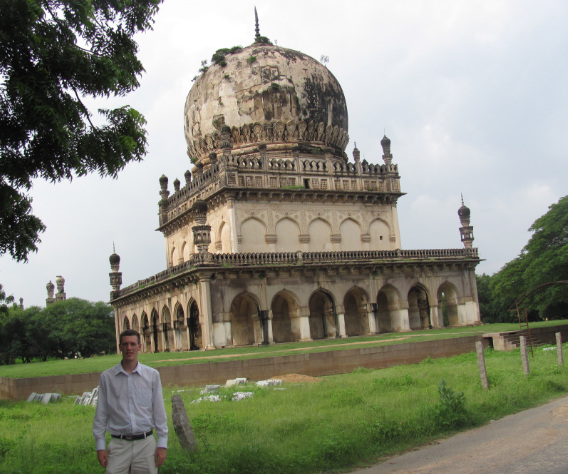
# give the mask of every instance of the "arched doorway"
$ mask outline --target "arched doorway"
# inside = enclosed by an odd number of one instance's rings
[[[164,306],[162,310],[162,316],[164,336],[164,340],[165,346],[164,351],[168,352],[175,349],[174,334],[173,334],[171,317],[169,309],[167,306]]]
[[[260,309],[258,304],[254,297],[247,293],[243,293],[234,299],[231,306],[231,326],[233,345],[237,346],[244,345],[251,345],[262,341],[260,322]]]
[[[309,302],[309,308],[310,312],[309,316],[310,336],[313,339],[320,339],[337,337],[337,319],[334,302],[330,294],[323,290],[318,290],[311,295]]]
[[[353,336],[362,335],[369,332],[369,325],[367,313],[367,296],[363,290],[359,288],[353,288],[345,295],[344,302],[344,316],[346,336]]]
[[[141,330],[143,346],[143,352],[150,352],[151,348],[151,333],[149,325],[149,320],[147,315],[144,311],[141,316]]]
[[[154,351],[159,352],[163,351],[162,342],[162,338],[158,336],[160,331],[159,324],[159,317],[157,312],[154,308],[151,313],[152,331],[154,343]]]
[[[408,311],[409,315],[409,325],[411,330],[415,330],[432,328],[430,320],[430,308],[428,295],[426,289],[420,285],[415,285],[410,290],[408,294],[408,301],[409,307]]]
[[[132,319],[132,329],[136,330],[136,331],[140,332],[140,330],[138,318],[136,314],[133,314]]]
[[[122,331],[130,329],[130,321],[129,321],[127,316],[125,316],[123,322],[123,327]]]
[[[272,315],[272,321],[273,341],[277,343],[283,342],[300,341],[300,326],[298,316],[298,305],[296,297],[290,291],[282,290],[274,298],[271,305]]]
[[[190,350],[198,350],[202,348],[202,344],[201,325],[199,321],[199,310],[196,300],[191,300],[189,307],[189,317],[188,321],[189,339]]]
[[[439,310],[442,312],[443,326],[459,326],[458,299],[457,292],[455,286],[449,282],[445,282],[440,287],[437,294],[438,306]]]

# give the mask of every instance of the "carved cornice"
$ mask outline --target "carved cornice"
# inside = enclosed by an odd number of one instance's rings
[[[473,270],[480,261],[477,248],[455,249],[360,251],[270,253],[239,254],[193,254],[188,261],[112,293],[111,304],[117,307],[127,306],[135,302],[162,295],[178,288],[182,288],[190,284],[196,284],[203,279],[221,279],[225,280],[263,278],[272,273],[276,275],[287,272],[309,276],[317,272],[331,273],[335,274],[342,269],[352,267],[349,271],[355,271],[361,274],[369,273],[371,277],[387,273],[406,272],[413,272],[417,269],[424,268],[433,271],[438,268]]]

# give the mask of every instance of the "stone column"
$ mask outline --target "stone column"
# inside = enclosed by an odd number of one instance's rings
[[[166,323],[160,323],[161,328],[158,330],[160,339],[161,339],[162,352],[166,352],[166,348],[169,349],[169,345],[167,339],[167,333],[164,329],[164,324]]]
[[[366,312],[367,310],[368,329],[368,333],[371,334],[377,334],[378,330],[377,325],[375,312],[373,311],[372,306],[373,305],[369,304],[368,303]]]
[[[235,206],[235,200],[233,197],[229,197],[227,200],[229,212],[230,239],[231,245],[231,253],[238,253],[239,251],[238,247],[237,226],[237,220]]]
[[[393,311],[397,314],[398,328],[390,328],[396,331],[403,332],[410,331],[410,318],[408,308],[407,304],[406,307],[399,308],[393,309],[391,312],[392,315]]]
[[[309,322],[309,309],[310,308],[306,307],[299,308],[300,332],[300,341],[312,341]]]
[[[433,328],[439,328],[443,326],[443,323],[441,326],[440,321],[439,309],[438,305],[431,305],[430,308],[430,323]]]
[[[272,310],[268,310],[268,317],[266,321],[264,322],[267,324],[268,342],[269,346],[274,344],[273,331],[272,323],[273,317]]]
[[[212,312],[210,281],[209,277],[201,277],[199,281],[200,309],[200,313],[202,314],[203,326],[203,347],[206,349],[214,349],[213,333]]]
[[[344,313],[343,312],[337,314],[338,326],[338,331],[339,337],[343,338],[347,338],[346,332],[345,321]]]
[[[223,313],[223,321],[225,336],[225,345],[233,345],[232,334],[231,312],[227,312]]]
[[[114,310],[115,322],[115,332],[116,344],[116,348],[117,354],[121,354],[120,353],[119,342],[120,344],[119,337],[120,333],[119,328],[119,312],[116,310]]]

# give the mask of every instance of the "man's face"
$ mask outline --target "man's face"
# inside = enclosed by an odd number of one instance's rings
[[[137,359],[138,353],[141,349],[141,344],[139,344],[137,336],[134,335],[130,336],[122,336],[120,344],[120,349],[123,355],[123,360],[130,361],[136,361]]]

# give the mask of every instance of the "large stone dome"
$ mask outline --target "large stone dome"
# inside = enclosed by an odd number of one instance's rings
[[[225,124],[231,131],[230,137],[234,155],[245,155],[258,152],[258,146],[265,143],[268,154],[286,155],[294,150],[302,150],[322,156],[333,156],[346,159],[345,148],[348,142],[348,116],[345,98],[339,83],[326,67],[314,59],[300,52],[268,44],[256,43],[237,52],[222,56],[202,74],[197,78],[187,97],[184,115],[184,124],[189,157],[208,165],[210,153],[222,151],[221,130]]]

